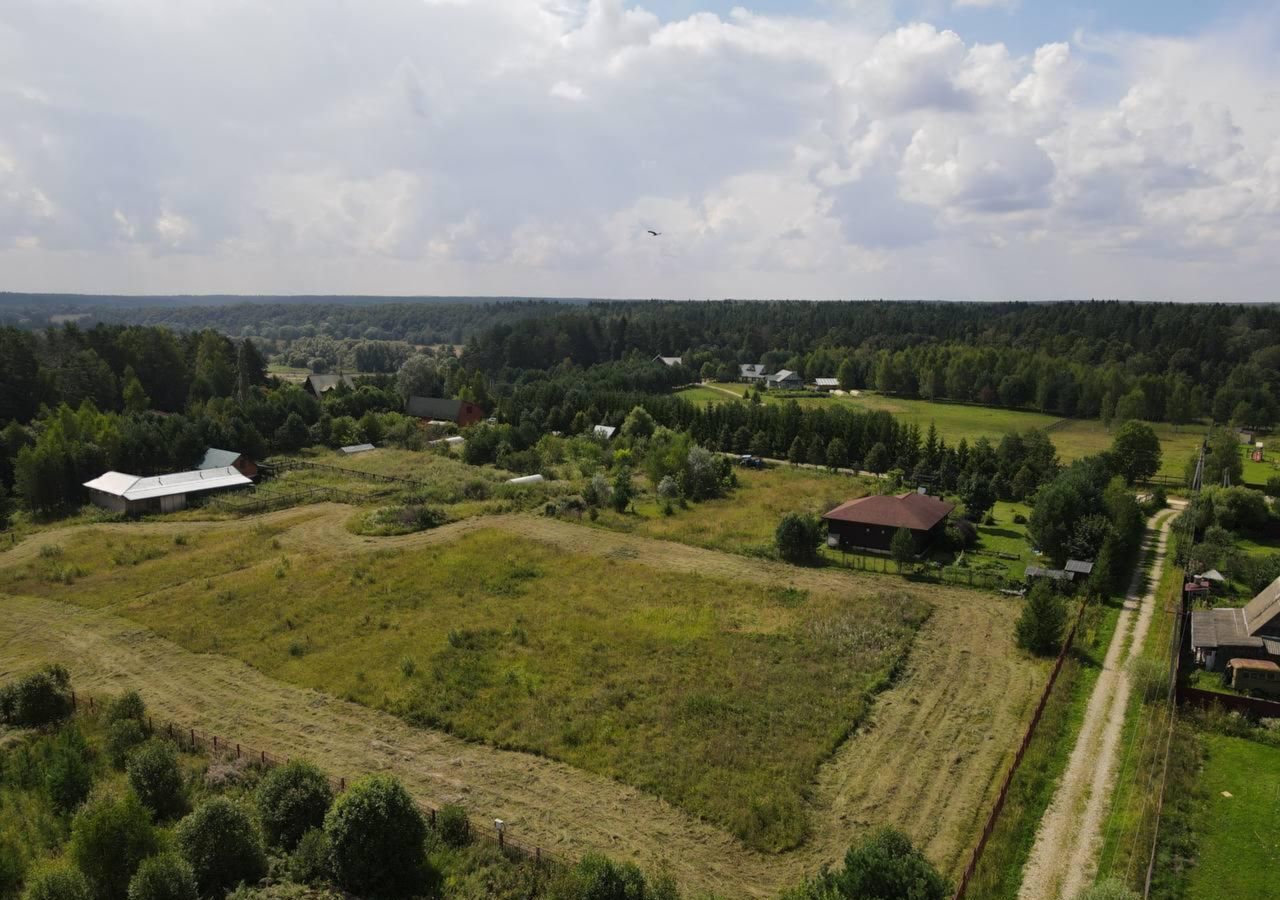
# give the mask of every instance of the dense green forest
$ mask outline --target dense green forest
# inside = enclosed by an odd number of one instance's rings
[[[464,364],[498,382],[518,382],[524,370],[547,370],[569,359],[582,368],[631,356],[682,355],[692,377],[731,379],[740,363],[765,363],[770,369],[789,368],[806,377],[838,377],[845,388],[869,388],[900,395],[1034,410],[1065,417],[1188,422],[1204,418],[1267,429],[1280,419],[1280,311],[1276,305],[1146,304],[1100,301],[1061,303],[583,301],[457,298],[257,298],[256,302],[231,302],[238,298],[154,298],[129,308],[122,298],[58,298],[40,303],[35,295],[0,295],[0,314],[35,331],[56,311],[85,317],[81,323],[155,324],[186,332],[208,329],[255,341],[275,363],[318,371],[394,372],[417,345],[467,345]]]

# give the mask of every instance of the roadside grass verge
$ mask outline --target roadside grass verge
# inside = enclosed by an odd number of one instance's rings
[[[398,714],[407,720],[496,746],[539,753],[631,784],[725,827],[755,848],[782,851],[808,836],[810,791],[818,768],[866,716],[873,693],[887,685],[928,613],[928,605],[906,594],[838,595],[672,572],[627,560],[567,551],[492,528],[419,549],[348,554],[259,552],[256,564],[243,559],[215,580],[191,576],[211,563],[193,556],[209,538],[203,536],[135,566],[117,567],[104,560],[92,537],[64,545],[62,560],[84,566],[85,574],[74,590],[38,577],[24,577],[6,588],[95,607],[114,601],[117,612],[196,652],[230,654],[270,676]],[[240,544],[271,547],[269,537]]]
[[[1034,843],[1039,824],[1054,795],[1059,779],[1065,770],[1077,736],[1081,728],[1091,692],[1101,672],[1103,658],[1112,639],[1123,603],[1119,598],[1091,606],[1086,612],[1074,645],[1060,673],[1035,734],[1010,785],[1006,802],[965,896],[987,900],[1011,900],[1018,896],[1023,870]]]

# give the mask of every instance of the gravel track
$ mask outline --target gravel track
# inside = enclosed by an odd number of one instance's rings
[[[1142,563],[1137,567],[1099,675],[1087,705],[1084,719],[1065,771],[1039,827],[1024,873],[1018,900],[1069,900],[1093,880],[1102,839],[1102,826],[1114,785],[1119,747],[1132,688],[1127,662],[1141,653],[1156,605],[1155,598],[1174,513],[1165,513],[1148,525],[1147,542],[1151,550],[1150,580]]]

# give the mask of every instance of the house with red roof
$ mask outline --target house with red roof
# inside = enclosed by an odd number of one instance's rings
[[[897,495],[874,495],[851,500],[831,510],[822,517],[828,526],[828,546],[887,552],[897,530],[904,528],[911,532],[918,555],[943,536],[948,518],[955,505],[922,493],[914,492]]]

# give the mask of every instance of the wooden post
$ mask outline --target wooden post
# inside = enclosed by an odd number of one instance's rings
[[[239,742],[235,746],[236,758],[239,759],[241,755],[241,748]]]
[[[73,710],[77,710],[77,699],[76,695],[73,690],[71,693],[71,701]]]

